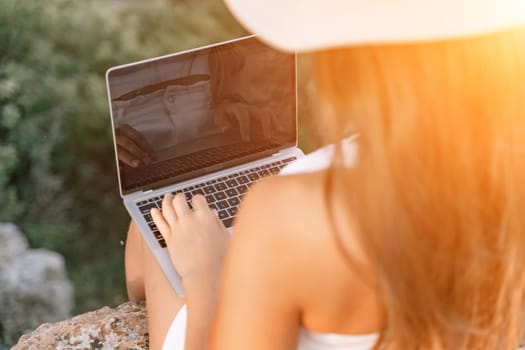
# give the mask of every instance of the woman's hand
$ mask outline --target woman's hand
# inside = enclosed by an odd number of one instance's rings
[[[198,194],[192,198],[193,211],[188,205],[183,193],[175,196],[168,194],[164,196],[162,207],[162,213],[156,209],[152,209],[151,213],[154,221],[166,241],[168,250],[175,268],[182,277],[185,291],[190,294],[194,291],[199,294],[206,290],[215,289],[219,280],[223,259],[229,238],[229,234],[215,212],[210,209],[204,196]]]

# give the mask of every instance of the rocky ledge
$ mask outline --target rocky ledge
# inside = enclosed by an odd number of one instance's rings
[[[105,350],[114,349],[122,349],[135,350],[148,348],[147,317],[145,306],[143,302],[127,302],[115,308],[104,307],[98,310],[79,315],[65,321],[54,323],[45,323],[32,332],[21,337],[18,342],[11,350],[38,350],[95,349]]]
[[[65,319],[70,317],[73,304],[73,287],[66,275],[64,258],[58,253],[43,249],[29,249],[29,244],[23,233],[15,225],[8,223],[0,223],[0,350],[4,350],[15,343],[22,334],[33,329],[44,322],[53,322]]]

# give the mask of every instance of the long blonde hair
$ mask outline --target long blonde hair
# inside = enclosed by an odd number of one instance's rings
[[[374,273],[378,292],[385,307],[385,328],[377,348],[389,349],[517,349],[524,324],[525,313],[525,27],[482,37],[441,42],[334,49],[317,53],[314,58],[315,76],[322,109],[328,119],[337,125],[329,130],[346,130],[349,122],[360,132],[357,166],[351,169],[344,168],[340,147],[331,170],[330,182],[344,185],[349,216],[357,218],[359,242]]]

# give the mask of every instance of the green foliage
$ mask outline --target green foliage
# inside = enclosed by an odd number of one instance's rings
[[[245,34],[219,0],[204,0],[191,2],[143,1],[128,5],[124,2],[61,0],[36,1],[28,0],[0,0],[0,221],[14,222],[24,229],[33,247],[44,247],[58,251],[65,256],[69,275],[75,281],[77,313],[106,304],[115,304],[124,301],[123,252],[118,243],[125,234],[129,220],[118,194],[104,74],[108,67],[231,38]]]
[[[24,229],[32,246],[53,249],[65,256],[68,273],[75,285],[76,313],[122,302],[125,298],[123,251],[119,244],[126,232],[129,219],[118,194],[116,173],[104,76],[109,67],[232,38],[246,34],[229,14],[220,0],[178,1],[146,0],[142,1],[62,0],[35,1],[31,0],[0,0],[0,221],[14,222]],[[301,70],[300,96],[311,96],[312,84],[308,82],[308,67],[306,59]],[[308,115],[313,114],[313,107],[303,100],[300,105],[301,123],[313,128]],[[302,127],[300,131],[303,149],[310,150],[316,145]]]

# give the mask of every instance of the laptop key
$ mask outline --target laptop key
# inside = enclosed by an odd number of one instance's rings
[[[296,157],[292,157],[282,160],[283,163],[288,163],[297,159]]]
[[[239,194],[241,194],[245,193],[248,188],[249,187],[245,185],[241,185],[236,188]]]
[[[166,248],[167,246],[167,245],[164,239],[162,239],[158,240],[159,243],[162,248]]]
[[[221,209],[225,209],[229,207],[228,203],[227,202],[223,200],[224,201],[221,201],[217,202],[217,206]]]
[[[215,197],[212,195],[206,195],[206,197],[205,197],[208,204],[210,204],[216,201]]]
[[[228,228],[232,227],[233,222],[233,218],[229,217],[231,218],[223,219],[222,221],[225,227]]]
[[[219,192],[215,194],[214,195],[214,196],[218,201],[223,200],[227,197],[226,196],[224,192]]]
[[[280,169],[276,167],[274,167],[270,169],[270,173],[276,175],[274,174],[278,174]]]
[[[228,208],[227,210],[230,215],[231,217],[232,215],[232,217],[236,215],[237,211],[237,207],[232,207],[234,208]]]
[[[214,210],[218,210],[219,209],[215,203],[211,203],[213,204],[209,204],[209,207]]]
[[[197,189],[192,191],[191,192],[192,195],[196,195],[199,194],[204,195],[204,191],[201,189]]]
[[[226,181],[227,186],[230,187],[235,187],[239,185],[235,179],[231,179],[231,180]]]
[[[153,221],[151,216],[150,214],[146,214],[145,213],[144,218],[146,221],[147,222],[151,222]]]
[[[215,190],[213,187],[214,186],[206,186],[208,187],[204,187],[203,190],[206,194],[210,194],[216,191]]]
[[[239,205],[240,203],[240,202],[239,198],[235,197],[231,198],[230,198],[227,200],[230,205],[230,206],[234,207]]]
[[[215,188],[219,191],[225,190],[228,187],[223,183],[217,183],[215,186]]]
[[[139,211],[140,210],[142,214],[149,214],[151,209],[153,208],[157,208],[156,204],[154,203],[149,203],[149,204],[139,207]]]
[[[157,231],[158,229],[155,223],[153,222],[149,222],[148,225],[152,231]]]
[[[163,237],[161,233],[157,230],[153,230],[155,231],[152,231],[155,237],[159,240],[159,239],[163,239]]]
[[[236,190],[233,188],[231,188],[225,191],[225,192],[228,197],[232,197],[237,195],[238,194]]]
[[[249,180],[246,176],[242,176],[237,179],[237,180],[239,183],[240,184],[245,184],[249,182]]]
[[[269,171],[267,170],[261,170],[259,174],[263,177],[266,176],[270,175],[269,174]]]
[[[248,175],[248,177],[251,181],[255,181],[259,179],[261,177],[256,173],[252,173]]]
[[[225,219],[229,216],[227,211],[226,210],[222,210],[218,212],[218,215],[221,220],[224,219]]]

